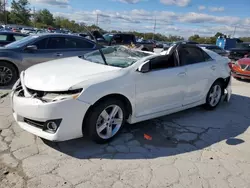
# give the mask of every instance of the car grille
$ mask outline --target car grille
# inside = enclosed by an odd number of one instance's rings
[[[42,129],[44,128],[44,124],[46,123],[38,121],[37,121],[26,118],[24,118],[24,122],[32,126]]]

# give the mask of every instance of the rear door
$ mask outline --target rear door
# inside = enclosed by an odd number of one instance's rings
[[[83,55],[88,52],[90,52],[96,49],[96,47],[97,47],[95,43],[91,41],[81,37],[65,37],[65,46],[61,53],[62,55],[62,57],[66,57],[79,56]]]
[[[211,58],[208,54],[198,47],[191,45],[187,45],[185,46],[180,48],[179,51],[180,62],[181,66],[185,67],[187,71],[187,83],[188,85],[186,93],[185,91],[184,101],[183,105],[186,105],[191,104],[197,102],[201,100],[206,96],[208,91],[212,84],[215,80],[217,75],[216,73],[217,65],[216,61]]]

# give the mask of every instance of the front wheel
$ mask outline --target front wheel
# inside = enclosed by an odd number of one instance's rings
[[[122,128],[125,122],[126,118],[126,114],[124,105],[120,100],[114,99],[109,99],[107,100],[102,102],[94,106],[89,114],[89,117],[87,117],[86,126],[86,130],[88,135],[91,139],[97,143],[102,144],[107,142],[114,138],[120,131]]]
[[[216,108],[220,102],[223,94],[223,90],[222,83],[218,81],[216,81],[211,87],[207,95],[206,100],[205,108],[209,110],[212,110]]]
[[[13,84],[14,84],[18,77],[17,71],[16,71],[15,67],[11,64],[7,62],[1,61],[0,62],[0,86],[9,86]]]

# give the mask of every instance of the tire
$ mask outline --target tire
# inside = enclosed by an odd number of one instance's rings
[[[10,63],[4,61],[0,61],[0,86],[10,86],[14,84],[18,78],[18,74],[16,68]]]
[[[93,106],[86,120],[86,123],[84,132],[86,131],[88,137],[93,141],[99,144],[104,144],[108,142],[118,135],[124,125],[126,118],[126,114],[125,105],[120,100],[116,99],[112,99],[110,98]],[[111,111],[115,109],[114,108],[119,111],[115,114],[113,121],[112,118],[106,115],[111,115]],[[108,130],[112,130],[112,135],[108,134]],[[117,124],[114,123],[114,121],[117,121]],[[105,112],[104,114],[104,110],[108,113],[106,114]],[[100,115],[103,114],[102,116]],[[99,127],[99,132],[98,130]]]
[[[206,108],[204,109],[210,110],[214,110],[219,104],[221,100],[223,93],[223,86],[222,82],[218,81],[216,81],[211,87],[208,93],[206,98],[206,102],[204,106]],[[217,91],[217,93],[213,93],[215,92]],[[214,100],[214,102],[211,101]]]

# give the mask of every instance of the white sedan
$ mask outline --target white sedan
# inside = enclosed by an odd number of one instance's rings
[[[21,128],[42,138],[53,141],[62,141],[87,136],[98,143],[105,143],[118,134],[126,122],[131,124],[169,114],[204,104],[207,109],[213,109],[218,105],[222,98],[229,101],[231,93],[231,79],[229,65],[229,59],[222,57],[211,51],[202,49],[194,45],[182,44],[176,44],[161,54],[154,54],[116,46],[104,48],[87,54],[81,57],[66,58],[35,65],[20,74],[20,78],[14,86],[11,95],[13,114],[15,119]]]

